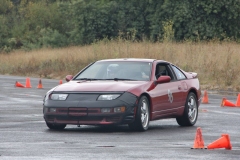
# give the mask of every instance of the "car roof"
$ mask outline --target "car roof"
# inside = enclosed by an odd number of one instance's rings
[[[124,61],[139,62],[152,62],[156,61],[156,59],[152,59],[138,58],[120,58],[116,59],[105,59],[97,61],[97,62],[112,61]],[[161,60],[157,60],[160,61],[166,62],[167,61]]]

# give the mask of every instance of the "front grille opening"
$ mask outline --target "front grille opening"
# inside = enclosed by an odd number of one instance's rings
[[[86,112],[88,112],[87,108],[69,108],[68,111],[68,115],[73,116],[85,116],[89,113]]]

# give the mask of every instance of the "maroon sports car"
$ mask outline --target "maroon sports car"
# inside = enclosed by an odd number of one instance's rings
[[[114,59],[100,60],[90,64],[74,76],[69,75],[65,78],[69,82],[59,85],[47,92],[43,105],[43,112],[46,125],[51,129],[63,129],[68,125],[107,125],[128,124],[131,130],[146,131],[149,126],[149,121],[157,120],[167,118],[176,118],[177,123],[181,126],[192,126],[196,123],[198,116],[198,108],[200,104],[201,97],[201,93],[199,81],[197,77],[197,73],[184,71],[175,65],[167,61],[152,59],[130,59]]]

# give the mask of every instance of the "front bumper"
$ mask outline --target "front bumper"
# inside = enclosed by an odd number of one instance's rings
[[[44,118],[47,123],[62,124],[86,125],[96,125],[119,124],[127,124],[133,122],[135,118],[135,114],[137,103],[137,97],[129,93],[125,92],[122,96],[115,100],[107,101],[98,101],[96,100],[99,94],[69,94],[67,101],[55,101],[47,99],[44,103],[43,111],[44,115]],[[113,108],[117,107],[121,107],[123,106],[125,107],[125,111],[120,113],[113,112]],[[111,111],[108,113],[102,113],[101,110],[103,108],[110,108]],[[54,112],[53,112],[51,108],[54,108]],[[85,97],[82,99],[78,97]]]

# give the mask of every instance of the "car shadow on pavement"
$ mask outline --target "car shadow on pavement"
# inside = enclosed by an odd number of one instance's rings
[[[81,132],[85,133],[90,132],[101,133],[105,133],[122,132],[133,133],[139,131],[134,131],[129,128],[128,125],[111,125],[103,126],[95,125],[97,126],[89,125],[82,125],[79,127],[73,126],[69,126],[67,127],[63,130],[47,130],[47,132],[63,132],[67,133],[76,132]],[[163,132],[174,131],[172,132],[176,131],[180,132],[188,130],[196,130],[196,127],[183,127],[176,125],[150,125],[147,131],[144,132],[150,132],[155,131],[153,132],[159,131]]]

